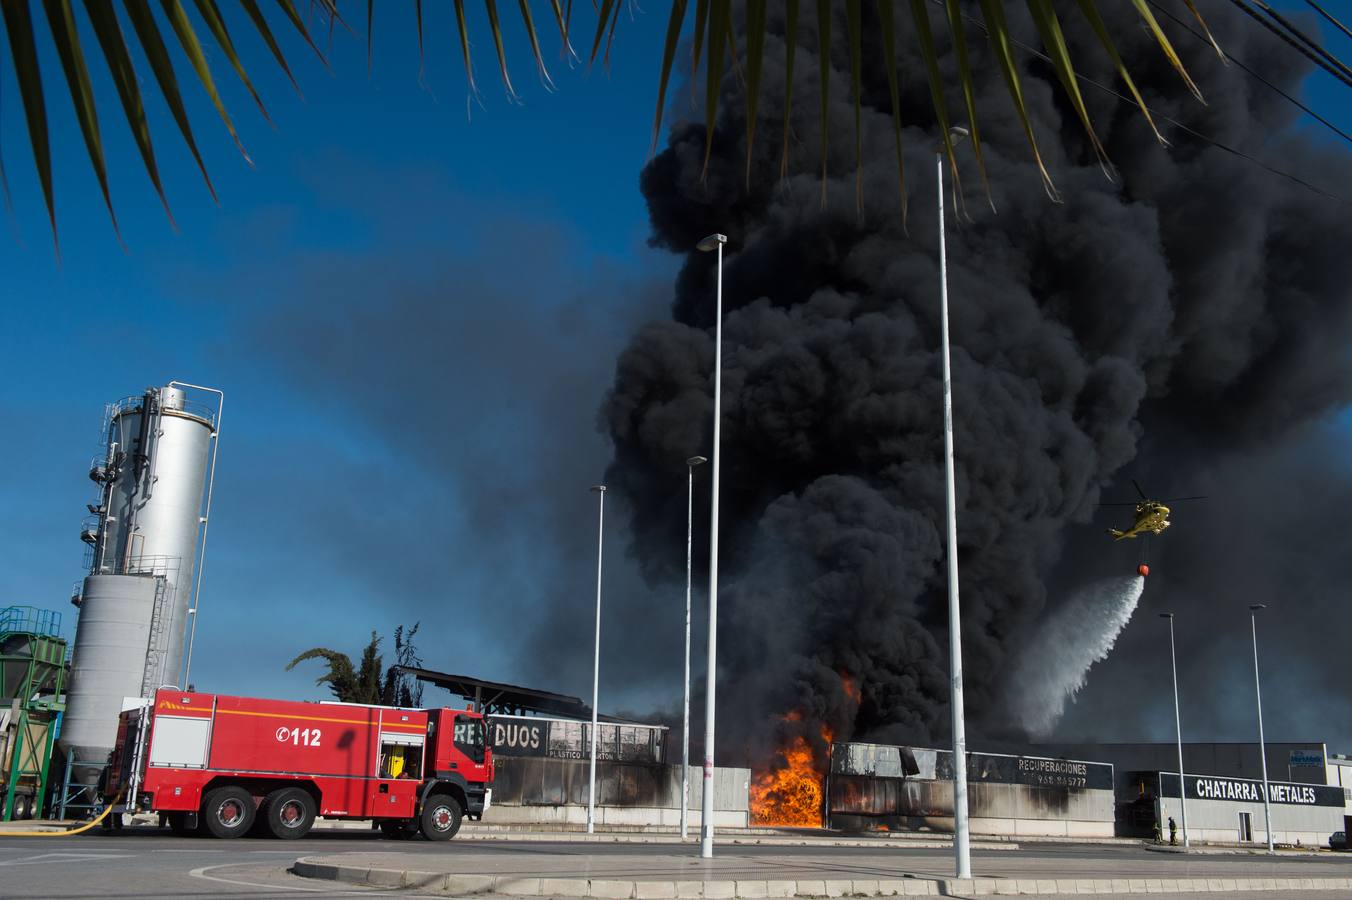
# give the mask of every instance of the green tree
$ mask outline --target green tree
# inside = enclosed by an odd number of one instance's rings
[[[288,672],[300,663],[312,659],[322,659],[328,664],[328,671],[315,680],[317,684],[327,684],[336,699],[343,702],[370,704],[380,704],[382,691],[382,658],[379,653],[380,636],[373,630],[369,642],[362,652],[359,665],[354,667],[350,657],[338,651],[320,647],[312,648],[296,656],[285,668]]]
[[[397,626],[394,639],[395,663],[385,670],[380,652],[381,637],[373,630],[357,664],[346,654],[328,648],[316,647],[302,652],[285,666],[287,672],[303,662],[314,659],[324,660],[328,670],[316,680],[316,684],[327,684],[334,697],[341,702],[393,705],[416,707],[422,704],[422,685],[403,673],[399,666],[419,667],[423,664],[412,641],[421,623],[416,623],[411,627]]]
[[[228,17],[214,0],[193,0],[196,16],[190,15],[181,0],[161,0],[158,16],[147,0],[85,0],[85,14],[147,172],[166,210],[168,205],[158,171],[140,85],[151,83],[133,62],[136,46],[212,196],[216,197],[193,134],[176,70],[186,62],[241,152],[245,152],[219,94],[209,60],[228,63],[266,118],[267,112],[238,55],[231,30],[255,34],[295,86],[296,80],[272,27],[256,0],[239,0]],[[963,0],[911,0],[899,16],[894,0],[873,0],[869,29],[878,28],[884,53],[894,60],[898,38],[915,41],[924,59],[934,109],[951,163],[953,159],[945,88],[960,88],[965,107],[958,117],[970,130],[976,162],[981,166],[981,146],[967,39],[984,35],[992,49],[990,58],[1005,82],[1014,114],[1022,123],[1048,192],[1055,196],[1026,110],[1007,7],[1024,6],[1077,118],[1100,157],[1104,152],[1087,113],[1062,27],[1069,4],[1043,0],[978,0],[976,10],[964,10]],[[42,8],[93,170],[116,228],[90,68],[80,38],[82,26],[70,0],[3,0],[0,4],[8,39],[4,50],[13,64],[32,152],[54,236],[56,221],[46,105],[33,11]],[[670,17],[662,48],[654,48],[654,60],[660,62],[653,136],[657,140],[665,97],[682,35],[692,18],[691,69],[697,71],[703,61],[707,156],[711,149],[722,78],[729,66],[735,67],[745,88],[748,170],[755,137],[765,39],[771,25],[767,0],[745,0],[741,47],[737,43],[732,0],[700,0],[692,6],[685,0],[670,0]],[[342,19],[336,0],[315,0],[309,5],[318,18],[313,30],[291,0],[278,0],[273,14],[323,59],[313,33],[356,30]],[[1097,0],[1076,0],[1074,6],[1098,39],[1153,131],[1154,125],[1098,9]],[[607,58],[626,4],[616,0],[593,2],[595,28],[583,28],[590,62]],[[865,11],[863,0],[845,0],[845,44],[849,54],[854,105],[859,109]],[[829,77],[834,0],[817,0],[815,7],[817,53],[824,115]],[[1150,0],[1128,0],[1188,89],[1201,97],[1153,13]],[[509,96],[515,97],[497,0],[484,0],[483,7],[502,82]],[[955,53],[957,85],[947,83],[938,63],[931,5],[939,6]],[[452,9],[470,93],[477,94],[465,2],[455,0]],[[529,2],[522,0],[519,11],[533,61],[545,85],[552,86]],[[563,54],[573,60],[572,1],[549,3]],[[902,130],[897,71],[888,66],[900,177]],[[800,34],[799,0],[782,0],[783,24],[790,35]],[[368,1],[364,8],[369,61],[375,5]],[[423,7],[417,0],[417,44],[423,49]],[[788,42],[786,64],[792,72],[797,39]],[[1182,0],[1202,28],[1206,27],[1192,0]],[[860,116],[855,114],[855,146],[860,147]],[[787,112],[792,98],[786,94],[784,141],[787,150]],[[182,51],[177,63],[170,55],[171,43]],[[827,130],[822,128],[822,155],[825,162]]]

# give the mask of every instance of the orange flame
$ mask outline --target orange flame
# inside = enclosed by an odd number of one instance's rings
[[[854,678],[847,674],[842,672],[840,676],[845,693],[853,700],[856,705],[860,704],[862,699],[862,695],[860,687]]]
[[[813,748],[804,736],[798,735],[780,753],[785,765],[754,774],[750,791],[751,821],[753,825],[772,826],[822,827],[823,822],[823,797],[825,776],[817,766]],[[833,736],[830,730],[822,727],[822,738],[829,745]],[[801,721],[801,713],[792,713],[784,718],[788,721]]]

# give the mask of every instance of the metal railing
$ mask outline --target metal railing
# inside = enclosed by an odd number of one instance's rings
[[[0,610],[0,633],[29,633],[54,637],[60,637],[62,617],[60,613],[56,611],[27,606],[11,606]]]
[[[106,447],[109,426],[115,418],[129,411],[138,411],[144,401],[144,393],[123,398],[107,405],[104,418],[103,436]],[[184,398],[182,402],[173,408],[165,410],[170,413],[182,412],[205,421],[215,429],[216,406]]]

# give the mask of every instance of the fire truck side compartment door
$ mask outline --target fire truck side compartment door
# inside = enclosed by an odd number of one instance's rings
[[[149,760],[151,766],[170,766],[182,768],[203,768],[206,764],[210,727],[210,720],[205,718],[184,718],[161,715],[155,717],[152,743]]]

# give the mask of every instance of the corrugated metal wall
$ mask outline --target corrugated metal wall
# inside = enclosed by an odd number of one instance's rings
[[[586,806],[588,798],[589,760],[499,756],[495,761],[494,803],[524,806]],[[681,772],[678,766],[597,761],[597,804],[602,806],[679,808]],[[750,770],[721,768],[715,770],[714,809],[730,811],[745,811],[749,809],[748,785]],[[700,800],[700,770],[692,766],[690,806],[698,808]]]

